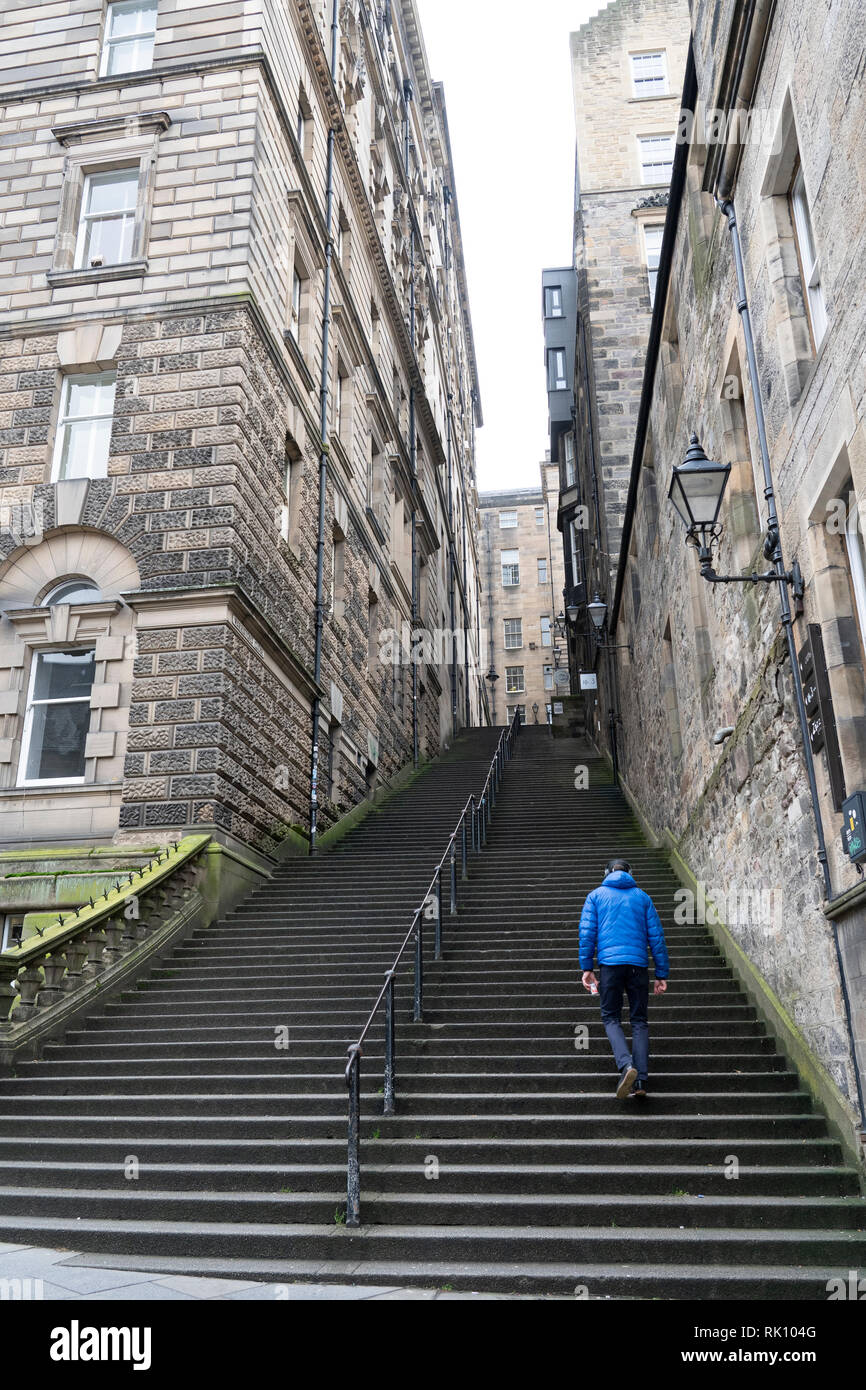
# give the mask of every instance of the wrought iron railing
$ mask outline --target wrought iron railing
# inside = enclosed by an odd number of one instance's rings
[[[364,1044],[383,1005],[385,1010],[384,1100],[383,1115],[392,1117],[396,1111],[396,1036],[395,983],[397,972],[411,942],[414,946],[413,1023],[423,1022],[424,958],[423,928],[425,920],[434,920],[434,960],[442,959],[443,937],[443,874],[448,873],[451,917],[458,916],[458,856],[460,863],[460,880],[469,879],[469,853],[479,854],[486,845],[489,827],[507,761],[511,758],[521,722],[518,710],[510,726],[504,730],[499,741],[480,795],[469,797],[437,867],[423,901],[417,910],[359,1038],[348,1050],[346,1077],[349,1094],[346,1226],[360,1226],[360,1093],[361,1061]]]

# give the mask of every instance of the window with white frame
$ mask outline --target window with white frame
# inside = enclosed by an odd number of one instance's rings
[[[644,184],[670,184],[673,166],[675,137],[671,134],[654,134],[638,137],[639,156],[641,179]]]
[[[518,527],[518,514],[516,510],[508,510],[500,512],[499,523],[500,529],[514,529]]]
[[[513,721],[517,714],[522,725],[526,723],[526,709],[525,705],[519,705],[513,706],[509,705],[507,708],[507,718],[509,726]]]
[[[577,528],[575,523],[572,519],[569,523],[569,532],[572,578],[572,585],[577,586],[582,582],[581,557]]]
[[[506,667],[506,689],[507,693],[525,693],[525,668],[520,666]]]
[[[669,91],[666,58],[665,51],[656,51],[630,54],[633,89],[634,96],[641,97],[660,95],[667,95]]]
[[[136,212],[141,171],[140,165],[131,166],[85,175],[76,246],[75,268],[83,269],[124,264],[132,259],[135,234]]]
[[[22,943],[25,913],[9,913],[4,915],[2,922],[2,932],[0,932],[0,952],[13,949]]]
[[[841,496],[847,500],[845,538],[851,586],[854,598],[854,604],[860,631],[861,645],[866,651],[866,553],[858,504],[850,477],[841,491]]]
[[[535,522],[537,527],[543,527],[545,523],[545,510],[543,506],[535,508]]]
[[[562,318],[564,314],[562,288],[561,286],[547,286],[544,291],[545,305],[545,317],[549,319]]]
[[[515,650],[523,647],[522,618],[504,620],[504,644],[506,650]]]
[[[567,433],[564,437],[565,461],[565,484],[567,489],[575,485],[575,460],[574,439],[572,433]]]
[[[68,784],[83,783],[85,774],[85,747],[90,724],[90,701],[94,680],[95,654],[93,649],[35,652],[32,666],[18,776],[19,785],[26,786],[48,783]]]
[[[82,478],[105,478],[107,474],[116,385],[116,373],[103,373],[83,376],[66,376],[63,380],[52,476],[52,481]]]
[[[644,231],[645,256],[650,299],[650,304],[654,306],[661,249],[664,233],[664,224],[645,224]]]
[[[287,457],[285,469],[285,505],[279,509],[280,531],[281,538],[291,547],[296,549],[299,544],[299,530],[301,510],[303,469],[303,462],[300,458]]]
[[[502,550],[501,558],[502,583],[504,587],[517,587],[520,581],[519,550]]]
[[[116,4],[109,2],[100,68],[100,76],[111,76],[146,70],[152,66],[157,20],[158,0],[117,0]]]
[[[538,581],[539,585],[546,585],[548,581],[548,563],[546,557],[539,557],[537,562],[538,568]]]
[[[42,599],[40,607],[50,607],[60,605],[84,604],[97,602],[102,598],[101,592],[90,580],[67,579],[56,586]]]
[[[803,282],[805,288],[813,339],[817,350],[826,332],[827,322],[826,306],[821,281],[821,267],[816,247],[802,167],[798,166],[791,188],[790,199]]]
[[[554,667],[547,665],[544,668],[544,691],[553,691],[554,687]]]
[[[334,403],[333,432],[346,450],[350,450],[352,435],[353,404],[351,376],[342,358],[338,358],[334,383]]]
[[[542,647],[549,648],[552,646],[552,639],[551,618],[548,616],[542,616],[540,620],[541,627]]]
[[[556,348],[548,351],[548,389],[552,391],[567,390],[567,373],[566,352],[564,348]]]
[[[293,268],[290,320],[290,330],[295,339],[299,340],[303,294],[303,279],[297,263]]]

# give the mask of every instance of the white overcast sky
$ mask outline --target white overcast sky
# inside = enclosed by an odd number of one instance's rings
[[[541,271],[546,266],[571,265],[575,144],[569,34],[606,5],[606,0],[495,0],[418,0],[432,78],[444,82],[465,251],[485,426],[478,436],[479,488],[485,490],[538,485],[538,466],[548,445],[541,306]]]

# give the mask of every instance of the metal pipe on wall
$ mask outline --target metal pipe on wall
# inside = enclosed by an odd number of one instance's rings
[[[330,381],[330,343],[334,202],[335,130],[332,122],[328,134],[326,203],[326,234],[324,296],[322,326],[322,357],[320,395],[320,444],[318,490],[318,523],[315,602],[314,696],[312,710],[311,777],[310,807],[310,856],[316,854],[318,827],[318,803],[321,699],[318,692],[321,683],[324,618],[324,569],[328,456],[328,424]],[[331,78],[336,85],[339,29],[339,0],[333,0],[331,30]]]
[[[412,482],[411,528],[411,597],[413,644],[414,649],[419,616],[418,536],[417,505],[418,480],[417,469],[416,389],[413,375],[409,391],[409,448]],[[409,314],[409,332],[412,356],[415,357],[416,317],[415,274],[415,236],[414,219],[410,217]],[[408,210],[410,199],[410,154],[411,150],[409,104],[413,97],[412,80],[405,78],[403,87],[404,105],[404,172],[406,183],[405,192]],[[412,720],[413,762],[416,769],[419,763],[418,662],[412,659]]]

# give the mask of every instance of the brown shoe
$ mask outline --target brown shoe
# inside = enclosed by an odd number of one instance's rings
[[[634,1084],[637,1080],[638,1076],[637,1069],[631,1066],[623,1069],[616,1092],[617,1099],[621,1100],[625,1100],[631,1091]]]

